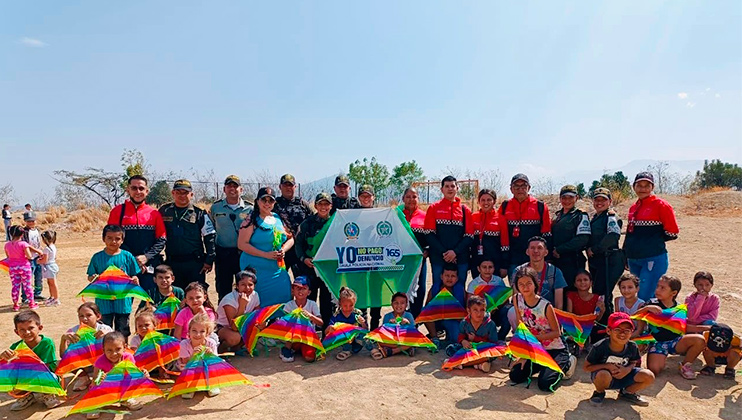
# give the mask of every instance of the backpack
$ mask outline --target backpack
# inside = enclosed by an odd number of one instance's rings
[[[539,215],[539,222],[543,224],[543,216],[545,209],[545,204],[542,200],[537,200],[537,207]],[[510,200],[504,200],[501,206],[501,214],[504,216],[506,213],[507,208],[509,201]]]
[[[712,351],[718,353],[724,353],[730,349],[732,340],[734,336],[732,328],[725,324],[715,324],[710,328],[707,341],[707,347]]]

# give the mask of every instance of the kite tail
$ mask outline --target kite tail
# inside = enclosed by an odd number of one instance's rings
[[[529,363],[529,374],[527,380],[527,387],[525,388],[529,389],[530,387],[531,381],[532,383],[533,367],[534,363],[530,361],[528,361]]]

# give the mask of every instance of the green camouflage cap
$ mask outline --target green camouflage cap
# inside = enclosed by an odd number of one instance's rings
[[[335,186],[343,184],[350,186],[350,181],[347,175],[339,175],[335,178],[335,182],[334,184]]]
[[[190,181],[186,179],[179,179],[174,182],[172,190],[184,190],[190,192],[192,191],[192,185]]]
[[[294,176],[290,174],[284,174],[280,179],[280,184],[284,184],[288,183],[294,185],[296,184],[296,181]]]
[[[237,185],[237,186],[241,186],[241,182],[239,177],[235,175],[231,175],[227,176],[224,182],[224,184],[225,186],[229,184],[229,183],[233,183]]]
[[[365,193],[367,193],[371,195],[374,195],[374,190],[372,186],[367,184],[365,184],[361,186],[358,193],[359,196]]]
[[[561,188],[560,193],[560,197],[566,195],[578,196],[577,190],[577,188],[573,185],[566,185]]]
[[[608,188],[602,187],[600,187],[595,189],[592,195],[593,199],[598,197],[602,197],[610,200],[612,199],[611,192]]]
[[[326,192],[321,192],[316,195],[315,200],[314,199],[315,204],[319,203],[321,201],[327,201],[328,203],[332,203],[332,199],[330,195]]]

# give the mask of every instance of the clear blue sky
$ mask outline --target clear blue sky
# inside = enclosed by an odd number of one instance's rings
[[[255,171],[292,172],[303,182],[333,174],[358,158],[374,156],[390,166],[415,158],[430,175],[438,177],[444,167],[500,168],[507,176],[517,170],[554,175],[567,170],[614,167],[638,158],[671,159],[720,158],[727,161],[742,162],[742,2],[734,1],[456,2],[415,1],[393,2],[301,1],[281,2],[213,1],[104,2],[50,1],[5,2],[0,17],[0,146],[17,154],[0,162],[0,185],[11,182],[20,198],[32,198],[40,190],[53,192],[52,170],[93,166],[117,169],[123,147],[141,149],[156,170],[214,169],[220,175]]]

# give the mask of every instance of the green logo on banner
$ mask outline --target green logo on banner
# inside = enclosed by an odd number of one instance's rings
[[[377,223],[376,227],[376,231],[379,236],[383,237],[387,237],[392,235],[393,231],[392,224],[386,221],[381,221]]]

